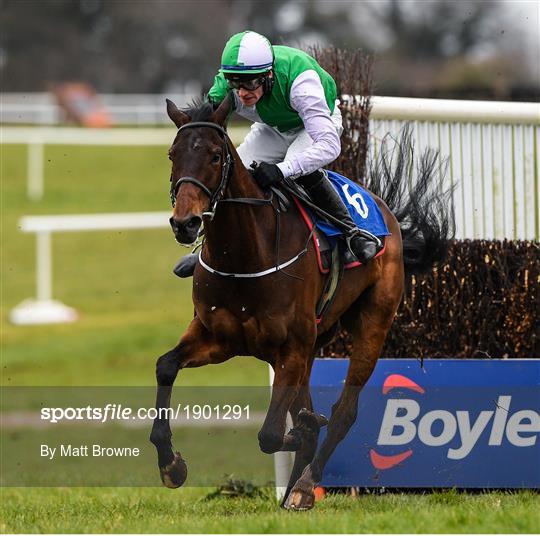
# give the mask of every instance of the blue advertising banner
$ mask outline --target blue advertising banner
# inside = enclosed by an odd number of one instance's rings
[[[372,487],[540,488],[540,360],[425,360],[423,369],[417,359],[379,360],[373,374],[360,396],[357,421],[332,456],[326,467],[321,485],[329,487],[349,486]],[[328,416],[342,389],[349,361],[345,359],[316,359],[311,378],[313,402],[316,410]],[[324,439],[326,432],[323,428],[320,440]]]

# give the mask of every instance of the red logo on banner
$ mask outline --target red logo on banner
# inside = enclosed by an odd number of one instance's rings
[[[413,450],[411,449],[395,455],[389,455],[387,456],[380,454],[373,449],[370,449],[370,458],[373,466],[377,469],[384,470],[392,468],[402,462],[413,454]],[[421,394],[425,394],[425,390],[414,381],[402,375],[396,374],[391,374],[385,379],[382,389],[383,396],[387,394],[392,390],[397,388],[408,389]]]

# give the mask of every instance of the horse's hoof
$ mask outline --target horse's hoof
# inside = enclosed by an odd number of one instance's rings
[[[318,431],[319,428],[326,425],[328,423],[328,419],[324,415],[315,413],[304,408],[299,411],[298,416],[299,422],[305,425],[310,429]]]
[[[179,452],[176,452],[173,461],[168,465],[160,469],[161,480],[166,487],[173,489],[177,488],[183,485],[187,477],[187,465],[181,456]]]
[[[325,415],[321,414],[317,414],[317,416],[318,422],[320,427],[323,427],[327,425],[329,421],[328,422],[328,418]]]
[[[312,489],[308,492],[298,489],[293,489],[289,494],[286,500],[283,504],[283,507],[288,510],[301,511],[306,511],[312,509],[314,505],[315,501],[315,495]]]

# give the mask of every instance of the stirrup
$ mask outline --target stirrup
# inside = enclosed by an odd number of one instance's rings
[[[186,255],[177,263],[173,269],[173,273],[177,276],[181,278],[185,278],[193,276],[194,271],[198,260],[198,253],[193,253]]]
[[[346,236],[345,237],[345,244],[350,252],[361,264],[365,265],[376,256],[380,249],[378,243],[364,236],[358,232],[354,232]]]

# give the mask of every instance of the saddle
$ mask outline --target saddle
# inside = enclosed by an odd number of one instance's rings
[[[284,266],[293,262],[307,251],[309,240],[313,240],[319,271],[327,276],[324,288],[316,308],[316,318],[318,324],[332,304],[344,272],[361,265],[345,245],[344,240],[338,240],[343,233],[336,224],[331,223],[332,218],[314,204],[305,190],[297,183],[289,179],[285,179],[277,186],[271,186],[271,196],[263,202],[272,203],[273,198],[277,199],[278,207],[275,207],[278,213],[288,211],[293,201],[310,233],[306,248],[291,260],[287,261]],[[360,230],[378,239],[380,249],[375,258],[383,254],[385,249],[385,238],[389,233],[381,211],[369,192],[337,173],[327,171],[329,179],[347,207],[352,218]],[[173,272],[180,278],[189,277],[193,274],[197,262],[203,263],[196,251],[202,242],[201,241],[190,255],[186,255],[174,268]],[[280,269],[280,266],[255,274],[235,274],[223,273],[203,264],[206,269],[223,276],[234,277],[259,277]],[[248,202],[252,199],[235,198],[234,202]],[[279,217],[276,237],[279,241]]]
[[[313,205],[306,191],[296,182],[286,180],[284,189],[290,194],[306,225],[311,233],[316,253],[318,266],[321,273],[328,276],[321,296],[317,305],[316,312],[317,323],[320,323],[325,313],[331,306],[345,270],[351,269],[361,265],[339,238],[343,235],[342,230],[327,220],[323,212]],[[390,234],[380,210],[370,193],[352,181],[334,172],[328,171],[328,178],[341,197],[351,216],[361,231],[374,235],[381,241],[382,245],[376,257],[383,255],[385,248],[385,237]]]
[[[312,238],[316,253],[318,266],[321,273],[328,276],[326,280],[324,288],[316,308],[316,321],[318,325],[321,322],[324,315],[332,304],[344,272],[346,270],[361,266],[360,262],[354,258],[348,248],[344,247],[343,242],[336,240],[330,240],[328,236],[314,224],[314,220],[302,204],[297,197],[293,197],[294,202],[302,217],[306,225],[312,234]],[[377,254],[376,258],[384,253],[385,245]]]

